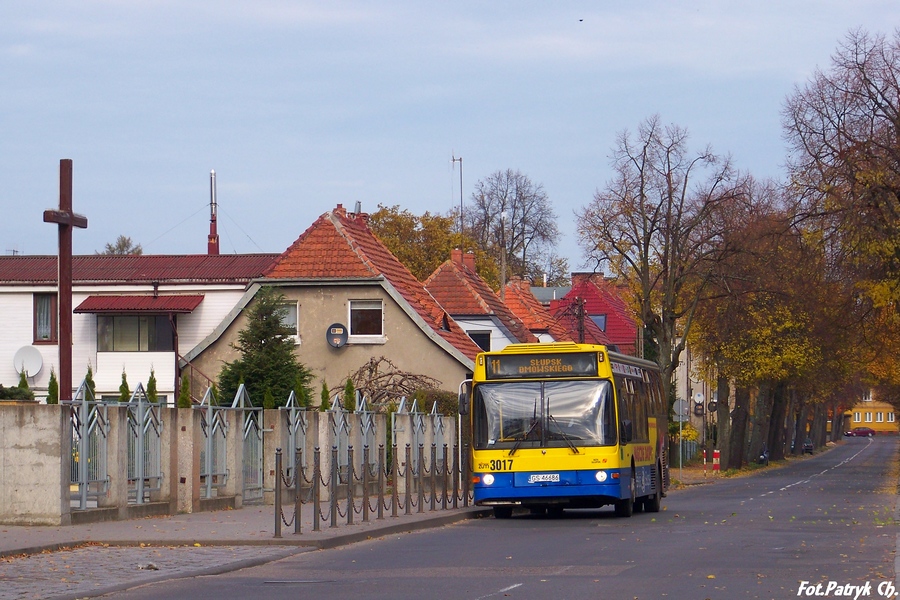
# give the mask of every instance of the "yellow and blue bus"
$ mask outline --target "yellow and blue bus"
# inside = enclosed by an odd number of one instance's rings
[[[668,406],[662,394],[660,371],[655,363],[610,351],[606,346],[565,343],[508,345],[502,351],[477,354],[473,376],[460,386],[460,414],[469,416],[472,440],[471,462],[474,504],[493,507],[495,517],[508,518],[516,507],[528,508],[534,513],[560,514],[565,508],[594,508],[613,504],[617,516],[630,517],[634,511],[658,512],[669,483],[666,449]]]

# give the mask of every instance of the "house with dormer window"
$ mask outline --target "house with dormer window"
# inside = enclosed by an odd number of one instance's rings
[[[497,351],[512,343],[538,343],[538,339],[475,271],[475,259],[473,253],[464,253],[459,248],[451,251],[451,259],[441,264],[425,282],[425,287],[431,294],[450,314],[472,340],[484,351]]]
[[[575,327],[577,332],[585,332],[588,337],[598,337],[599,330],[608,342],[588,342],[592,343],[608,343],[616,346],[619,352],[639,357],[640,344],[638,324],[618,290],[599,273],[572,273],[572,288],[561,299],[550,302],[550,312],[570,330]]]

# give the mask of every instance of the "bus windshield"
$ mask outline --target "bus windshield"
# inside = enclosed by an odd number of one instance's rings
[[[484,383],[475,387],[473,419],[474,444],[476,449],[519,448],[614,445],[616,441],[615,413],[611,384],[608,380],[593,380]]]

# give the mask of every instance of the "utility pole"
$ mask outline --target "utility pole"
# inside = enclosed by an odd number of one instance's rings
[[[501,301],[505,302],[506,269],[506,247],[505,230],[506,212],[505,210],[501,212],[501,261],[500,284],[500,295]]]

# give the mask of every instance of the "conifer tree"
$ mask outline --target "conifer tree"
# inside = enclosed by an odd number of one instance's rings
[[[348,410],[355,409],[355,389],[351,380],[348,378],[345,384],[343,394],[343,407]]]
[[[150,375],[147,382],[146,391],[147,398],[149,403],[154,403],[158,402],[158,395],[157,380],[155,376],[155,371],[152,367],[151,370]]]
[[[17,387],[23,390],[29,390],[30,388],[27,379],[28,376],[26,371],[23,369],[20,373],[19,381]]]
[[[190,381],[186,375],[182,374],[181,381],[181,386],[177,404],[178,408],[191,408],[192,404],[190,393]]]
[[[123,368],[121,383],[119,387],[119,402],[127,402],[130,400],[131,394],[127,380],[126,373]]]
[[[47,404],[59,404],[59,387],[58,380],[55,373],[55,371],[51,366],[51,372],[49,381],[48,386],[48,391]]]
[[[322,385],[320,395],[320,402],[319,411],[324,412],[328,411],[331,407],[328,388],[326,382],[322,379]]]
[[[87,400],[94,400],[96,397],[95,387],[96,387],[95,383],[93,379],[93,373],[91,364],[89,363],[87,368],[87,372],[84,379],[84,382],[89,393],[89,398],[84,398]]]
[[[298,377],[304,382],[310,382],[311,375],[307,368],[299,363],[295,355],[294,330],[284,324],[284,319],[288,310],[284,296],[271,287],[261,287],[247,311],[247,321],[245,327],[238,334],[238,341],[232,345],[241,354],[238,359],[225,365],[218,377],[219,387],[227,397],[233,397],[239,387],[239,381],[243,380],[250,397],[258,405],[264,397],[266,387],[270,389],[277,406],[284,406],[291,391],[295,389]]]

